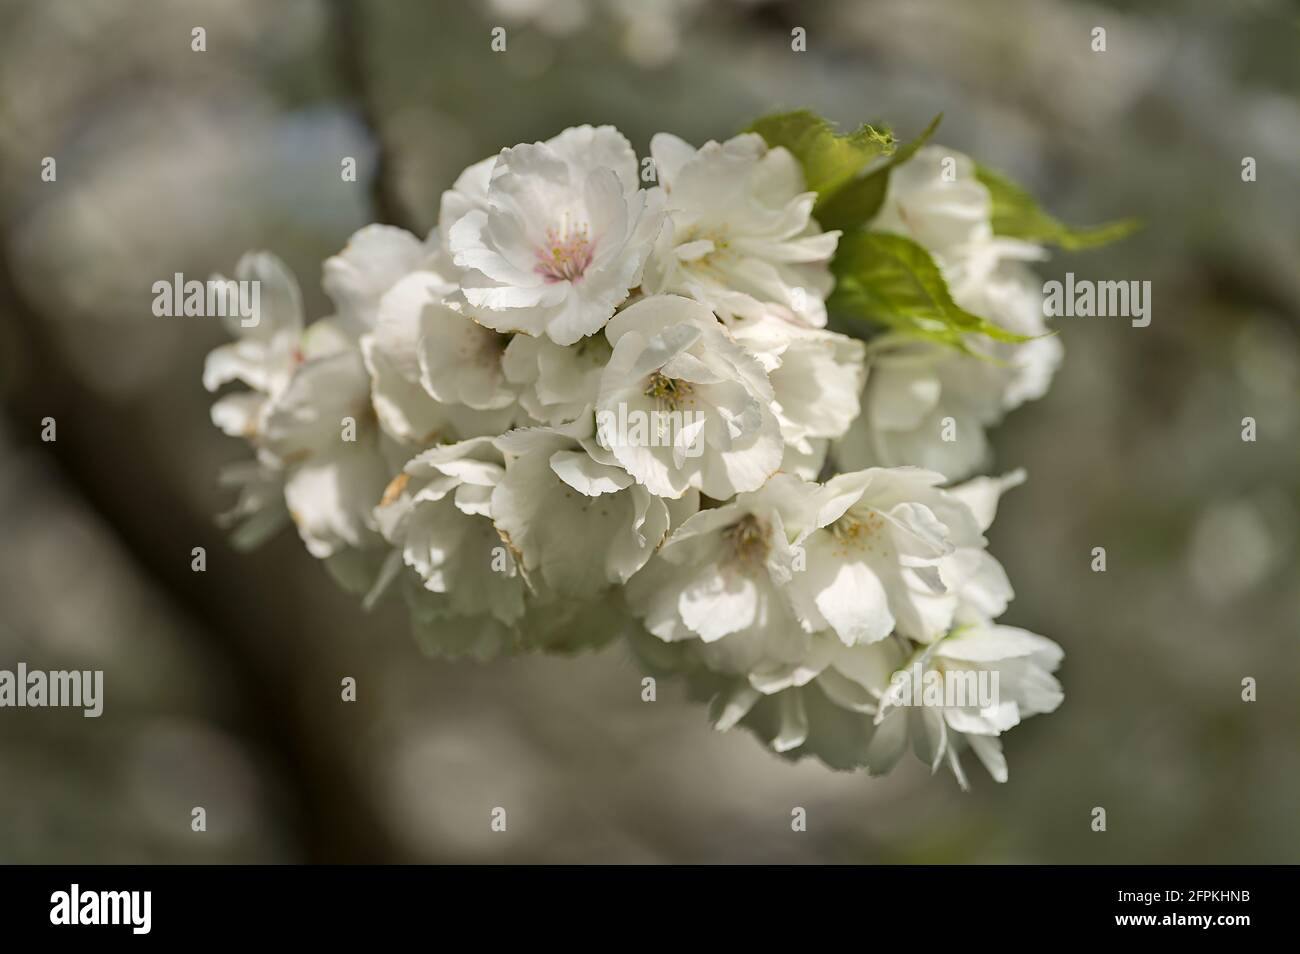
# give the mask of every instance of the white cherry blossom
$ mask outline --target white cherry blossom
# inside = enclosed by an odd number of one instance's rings
[[[390,469],[382,451],[369,400],[369,379],[359,352],[349,349],[309,360],[301,365],[267,414],[261,446],[285,471],[285,501],[307,549],[318,558],[332,556],[344,547],[363,548],[377,543],[371,512],[388,479]]]
[[[823,486],[824,499],[816,519],[816,529],[802,542],[807,555],[807,569],[793,578],[789,588],[797,612],[806,629],[832,629],[846,645],[877,642],[895,632],[920,641],[930,641],[949,629],[957,608],[957,596],[943,580],[940,568],[943,561],[962,548],[982,549],[986,542],[968,504],[937,487],[944,477],[937,473],[906,467],[889,469],[877,468],[837,475]]]
[[[784,148],[769,149],[758,134],[743,134],[721,143],[710,141],[697,150],[676,136],[662,132],[652,138],[651,149],[658,180],[666,198],[669,219],[646,270],[645,287],[649,293],[677,293],[699,299],[726,320],[736,316],[755,317],[774,310],[816,326],[826,325],[825,297],[834,284],[828,266],[838,241],[839,231],[823,232],[810,215],[817,194],[806,190],[803,173],[794,157]]]
[[[1053,675],[1064,655],[1060,647],[1049,639],[1020,628],[996,624],[979,624],[960,628],[942,640],[917,650],[901,667],[902,676],[893,683],[877,708],[874,723],[896,741],[894,757],[900,756],[905,748],[903,725],[918,757],[934,770],[946,762],[964,790],[969,786],[959,758],[961,746],[968,746],[997,782],[1005,782],[1009,774],[998,736],[1031,715],[1054,711],[1064,698],[1060,685]],[[923,680],[929,672],[963,674],[966,685],[977,685],[980,675],[997,674],[997,694],[991,705],[939,705],[923,704],[904,707],[898,703],[903,679],[909,678],[913,670]],[[892,764],[887,758],[880,767],[887,771]]]
[[[259,282],[260,311],[257,323],[245,326],[238,317],[225,319],[226,327],[236,340],[215,349],[206,356],[202,382],[207,390],[215,391],[229,382],[241,382],[249,389],[226,394],[214,403],[211,412],[213,422],[227,434],[252,439],[262,432],[267,405],[285,390],[295,370],[304,359],[304,321],[299,284],[280,259],[264,251],[244,255],[236,266],[235,277],[240,281]],[[225,281],[219,275],[213,281]]]
[[[697,494],[671,501],[653,495],[630,476],[609,453],[595,442],[591,410],[567,427],[519,429],[503,435],[496,441],[507,460],[506,473],[492,493],[491,510],[496,525],[518,554],[525,573],[557,596],[589,598],[612,585],[625,583],[642,568],[663,540],[672,523],[679,523],[698,506]]]
[[[437,232],[432,232],[424,242],[402,229],[384,225],[370,225],[359,230],[350,237],[345,248],[324,262],[322,285],[335,304],[339,326],[355,338],[374,328],[381,299],[401,278],[417,270],[446,271]]]
[[[791,603],[788,584],[801,570],[798,544],[814,526],[821,488],[784,473],[772,478],[758,491],[738,494],[733,501],[698,512],[678,527],[645,571],[634,578],[627,591],[629,604],[651,633],[666,641],[697,639],[705,645],[699,650],[712,668],[762,680],[808,658],[815,638],[802,627]]]
[[[702,304],[679,296],[663,295],[642,299],[618,314],[605,331],[614,351],[602,374],[596,408],[598,421],[629,418],[663,420],[666,413],[681,426],[666,439],[636,439],[598,429],[598,440],[636,480],[657,496],[677,498],[691,488],[719,500],[759,488],[780,465],[783,452],[780,424],[774,412],[772,387],[760,363],[733,340],[726,328]]]
[[[398,441],[418,446],[498,433],[513,421],[514,392],[505,378],[501,360],[506,342],[502,336],[477,324],[457,308],[456,289],[435,272],[417,271],[403,277],[381,297],[373,329],[361,338],[361,346],[371,378],[374,409],[385,431]]]
[[[506,346],[502,359],[503,370],[509,383],[518,390],[520,404],[533,420],[551,425],[567,424],[596,403],[601,377],[612,353],[612,347],[605,335],[593,335],[567,347],[558,345],[548,338],[514,335]]]
[[[659,194],[639,189],[635,155],[625,139],[611,127],[576,127],[548,143],[523,144],[503,151],[493,165],[484,208],[472,208],[449,227],[448,240],[454,264],[462,270],[461,289],[479,323],[498,331],[548,336],[556,344],[569,345],[600,330],[640,281],[645,260],[662,225]]]
[[[450,614],[475,617],[490,616],[506,626],[514,623],[523,615],[524,583],[506,546],[492,522],[490,504],[493,490],[505,473],[504,461],[492,438],[484,437],[431,448],[409,461],[385,490],[375,509],[377,523],[386,540],[401,552],[403,563],[416,574],[425,590],[437,596],[427,598],[426,613],[432,617]]]
[[[859,414],[859,398],[865,380],[864,349],[861,341],[768,313],[759,317],[735,321],[731,329],[735,339],[760,360],[767,372],[774,394],[774,410],[780,422],[786,450],[781,469],[815,480],[822,468],[830,439],[842,437]]]
[[[935,470],[956,481],[979,469],[990,456],[986,432],[1016,406],[1044,395],[1064,352],[1058,338],[1048,336],[1043,314],[1041,284],[1024,263],[1044,256],[1039,246],[993,235],[991,198],[969,157],[943,147],[927,146],[892,171],[885,200],[871,228],[905,235],[927,248],[939,266],[958,305],[1012,333],[1033,338],[1023,343],[1000,342],[974,335],[968,337],[969,355],[939,344],[886,337],[873,344],[860,415],[837,448],[838,464],[847,468],[912,464]]]
[[[821,634],[809,656],[780,674],[757,683],[753,678],[723,681],[712,700],[714,727],[722,732],[742,724],[756,733],[775,751],[793,759],[812,754],[836,769],[862,769],[871,775],[885,774],[896,763],[900,747],[906,740],[906,722],[890,720],[877,726],[873,719],[904,657],[898,642],[891,639],[868,645],[845,646],[831,634]]]

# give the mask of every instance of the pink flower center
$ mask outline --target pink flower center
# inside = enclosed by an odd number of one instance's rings
[[[594,249],[585,225],[578,228],[566,228],[563,232],[548,228],[546,245],[536,251],[538,263],[533,270],[549,283],[565,281],[574,282],[581,278],[594,257]]]

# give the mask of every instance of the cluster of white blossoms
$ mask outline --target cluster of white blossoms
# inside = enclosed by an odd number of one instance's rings
[[[833,766],[884,773],[909,745],[932,769],[946,763],[966,786],[959,754],[968,747],[999,782],[1008,776],[998,736],[1025,717],[1057,707],[1059,647],[1039,635],[998,623],[1013,591],[984,539],[1002,494],[1022,474],[967,479],[988,460],[984,430],[1022,401],[1043,394],[1061,354],[1058,341],[1044,335],[1037,282],[1023,263],[1042,255],[1039,247],[992,234],[990,196],[962,156],[929,146],[893,169],[883,202],[866,229],[902,234],[931,252],[958,305],[1027,340],[956,348],[893,330],[864,341],[827,328],[839,231],[821,229],[800,159],[754,132],[697,147],[667,133],[654,136],[646,163],[615,128],[578,126],[546,142],[516,145],[468,168],[442,197],[439,225],[424,241],[392,226],[366,226],[323,269],[335,314],[307,324],[296,282],[277,258],[258,252],[239,261],[236,278],[262,282],[260,321],[229,324],[235,340],[208,355],[204,384],[243,383],[213,405],[214,423],[251,443],[257,457],[227,474],[241,494],[230,516],[242,543],[253,544],[290,517],[307,548],[369,603],[400,592],[422,645],[436,655],[484,658],[519,650],[578,651],[621,638],[654,673],[678,672],[710,699],[717,728],[744,724],[789,757],[813,754]],[[994,698],[907,699],[900,674],[996,675]]]
[[[871,228],[909,237],[929,251],[942,270],[956,304],[1029,341],[1018,343],[975,341],[970,346],[989,360],[972,360],[970,355],[932,342],[880,340],[873,359],[871,381],[863,412],[842,442],[840,462],[847,467],[914,465],[932,468],[953,481],[968,476],[984,464],[989,453],[984,429],[998,423],[1008,411],[1045,394],[1064,351],[1058,338],[1045,334],[1042,283],[1025,263],[1045,258],[1045,250],[1037,244],[993,234],[990,196],[968,157],[937,146],[926,146],[891,174],[887,196]],[[948,418],[960,440],[934,440]]]

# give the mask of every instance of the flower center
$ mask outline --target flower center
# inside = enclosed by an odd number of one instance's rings
[[[538,263],[533,270],[551,284],[565,281],[574,282],[581,278],[593,260],[594,250],[586,224],[579,227],[566,226],[562,229],[548,228],[545,246],[536,251]]]
[[[846,549],[851,548],[874,550],[874,546],[871,542],[884,525],[884,519],[874,509],[859,513],[847,512],[828,527],[833,538]]]
[[[660,371],[655,371],[650,376],[644,395],[666,405],[671,408],[675,408],[690,398],[693,392],[692,385],[688,381],[669,378]]]
[[[747,514],[737,522],[724,529],[722,533],[732,559],[737,562],[749,564],[761,564],[767,557],[770,551],[769,526],[753,514]]]

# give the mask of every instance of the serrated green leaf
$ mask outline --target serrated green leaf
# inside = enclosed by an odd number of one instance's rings
[[[864,227],[875,217],[884,201],[891,169],[908,160],[930,139],[942,120],[942,114],[938,114],[917,138],[897,149],[887,160],[865,174],[853,179],[819,205],[816,214],[819,224],[825,229],[838,229],[847,230]]]
[[[943,275],[931,256],[922,246],[903,236],[885,232],[853,232],[842,237],[832,264],[836,287],[828,302],[828,308],[854,318],[967,350],[964,336],[978,333],[1003,342],[1024,342],[1031,337],[1014,334],[958,306],[952,298]]]
[[[749,131],[760,133],[770,148],[783,147],[790,151],[802,167],[808,190],[818,192],[818,207],[878,157],[891,155],[896,143],[892,133],[865,124],[851,134],[841,135],[827,121],[807,109],[762,117],[750,126]]]
[[[1135,219],[1126,219],[1097,226],[1076,229],[1066,225],[1045,211],[1029,193],[1003,175],[981,166],[977,166],[976,174],[979,181],[988,188],[992,198],[992,225],[995,234],[1043,244],[1055,245],[1068,251],[1097,247],[1123,238],[1140,228],[1140,222]]]

